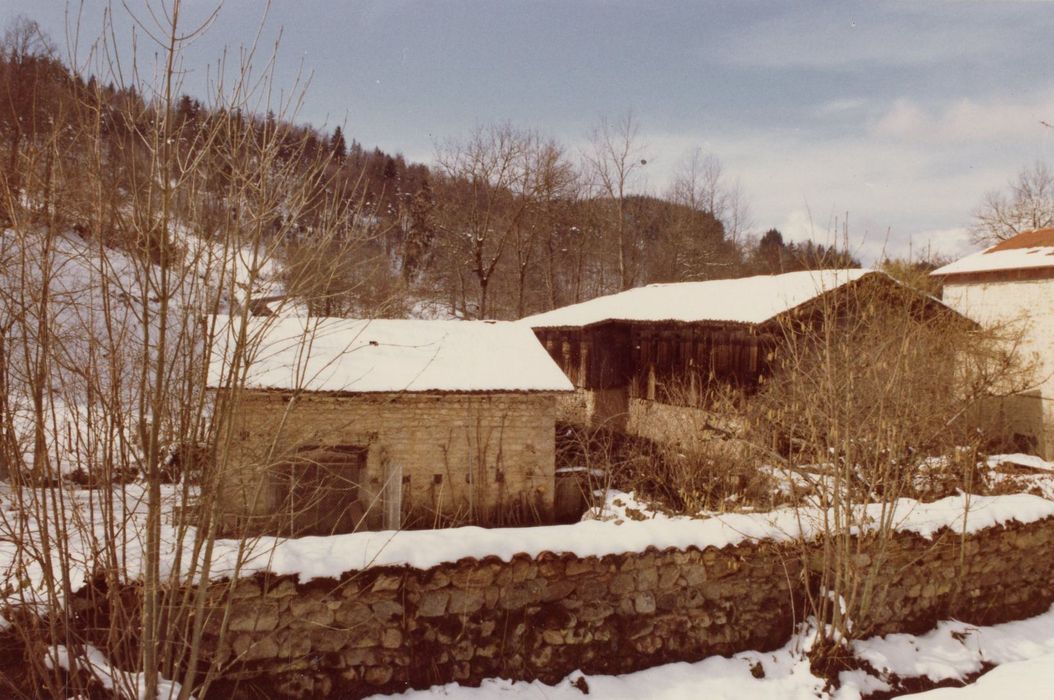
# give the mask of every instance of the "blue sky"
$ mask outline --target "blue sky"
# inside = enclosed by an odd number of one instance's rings
[[[267,45],[281,33],[276,84],[288,90],[301,66],[312,78],[299,118],[318,124],[343,124],[351,138],[420,160],[430,161],[435,143],[464,134],[477,124],[506,120],[553,135],[572,149],[585,147],[590,127],[605,115],[614,119],[631,109],[638,118],[648,160],[641,187],[661,193],[684,154],[698,146],[716,155],[745,191],[755,231],[778,226],[788,238],[830,241],[835,218],[849,214],[850,245],[865,259],[932,247],[945,254],[966,251],[964,229],[987,190],[1004,187],[1020,168],[1038,159],[1054,161],[1054,131],[1039,122],[1054,122],[1054,5],[1042,2],[866,2],[455,2],[275,0],[262,26]],[[196,91],[223,47],[250,44],[261,22],[263,2],[227,0],[211,30],[193,44],[186,58],[188,91]],[[62,44],[67,6],[61,1],[7,0],[0,9],[2,23],[19,13],[35,18]],[[84,35],[95,33],[100,22],[102,1],[84,0]],[[212,0],[187,0],[187,13],[200,16],[214,6]],[[132,9],[142,13],[145,0],[126,0]]]

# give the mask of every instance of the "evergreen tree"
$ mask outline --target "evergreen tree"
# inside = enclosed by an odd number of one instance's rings
[[[402,275],[405,283],[409,283],[427,264],[430,257],[435,237],[434,209],[435,205],[433,191],[426,177],[421,183],[421,187],[410,200],[409,209],[409,226],[405,236],[403,255]]]
[[[781,233],[773,227],[765,233],[758,243],[755,256],[759,272],[767,274],[778,274],[785,271],[785,263],[789,262],[788,250]]]
[[[346,142],[341,128],[338,124],[331,137],[329,147],[335,161],[339,163],[343,163],[347,154]]]

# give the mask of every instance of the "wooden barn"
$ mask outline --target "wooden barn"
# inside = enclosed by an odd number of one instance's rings
[[[704,407],[709,393],[719,388],[734,388],[738,397],[748,397],[773,369],[774,352],[792,317],[799,323],[853,289],[865,287],[892,292],[893,304],[907,296],[927,306],[941,306],[939,302],[903,286],[883,272],[859,269],[798,272],[712,281],[649,285],[523,318],[575,386],[575,394],[560,401],[558,419],[573,423],[602,425],[656,439],[665,439],[664,430],[677,421],[667,407]]]

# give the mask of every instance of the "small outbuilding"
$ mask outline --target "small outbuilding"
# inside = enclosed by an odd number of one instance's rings
[[[944,266],[930,273],[943,282],[943,302],[985,327],[1007,327],[1011,333],[1020,337],[1019,349],[1028,359],[1036,362],[1036,383],[1029,391],[998,401],[997,418],[1018,444],[1019,449],[1037,453],[1048,459],[1054,459],[1054,227],[1025,232]]]
[[[576,393],[561,400],[557,419],[570,423],[603,426],[659,441],[678,440],[677,432],[687,411],[704,408],[708,392],[733,387],[741,397],[748,397],[773,370],[777,346],[796,318],[798,322],[835,305],[853,291],[879,291],[888,303],[919,303],[927,307],[943,307],[938,301],[906,287],[884,273],[863,268],[798,272],[733,279],[649,285],[527,317],[520,322],[530,326],[576,387]]]
[[[556,396],[574,388],[527,327],[511,322],[486,322],[267,317],[249,319],[246,339],[238,346],[246,349],[244,379],[232,382],[228,377],[238,374],[231,329],[220,333],[210,368],[210,384],[223,417],[218,440],[221,494],[226,526],[229,531],[299,535],[459,524],[514,524],[550,521],[554,502],[554,421]]]

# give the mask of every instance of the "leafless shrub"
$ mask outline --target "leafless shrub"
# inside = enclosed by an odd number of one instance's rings
[[[208,118],[189,137],[180,130],[175,103],[180,92],[179,54],[209,24],[185,29],[177,0],[166,14],[134,18],[161,62],[150,80],[140,65],[120,65],[109,32],[82,69],[115,82],[112,92],[94,80],[69,107],[79,118],[58,115],[11,146],[18,180],[4,179],[0,202],[7,228],[0,241],[0,459],[9,476],[0,510],[0,547],[4,558],[2,611],[21,650],[24,693],[41,697],[87,696],[99,690],[100,658],[120,697],[181,697],[203,693],[224,668],[203,656],[204,627],[215,624],[221,646],[227,636],[228,610],[209,610],[203,583],[211,581],[222,511],[218,488],[231,435],[228,425],[257,342],[248,325],[253,300],[273,288],[281,255],[307,226],[321,255],[332,247],[361,244],[353,225],[360,196],[332,185],[327,159],[287,158],[289,145],[245,115],[270,103],[270,60],[248,49],[240,66],[222,65]],[[304,282],[297,274],[326,282],[317,265],[307,265],[284,280],[291,289]],[[218,332],[227,337],[222,368],[209,370]],[[274,106],[283,120],[294,117],[297,97]],[[236,576],[253,541],[245,539],[232,572]],[[125,135],[127,149],[112,149],[114,129]],[[263,79],[250,70],[265,64]]]
[[[751,439],[775,447],[785,456],[786,466],[811,485],[811,500],[801,517],[818,519],[819,543],[802,545],[819,592],[811,603],[821,637],[812,653],[823,664],[839,656],[846,640],[867,633],[870,610],[881,605],[885,592],[875,574],[887,565],[887,550],[897,525],[895,505],[902,497],[920,495],[919,468],[929,458],[929,481],[970,491],[985,434],[973,420],[973,410],[996,392],[1018,391],[1030,382],[1030,369],[1013,356],[1014,343],[984,331],[929,299],[901,288],[871,284],[864,279],[837,295],[823,295],[821,308],[786,320],[777,348],[778,366],[750,407]]]

